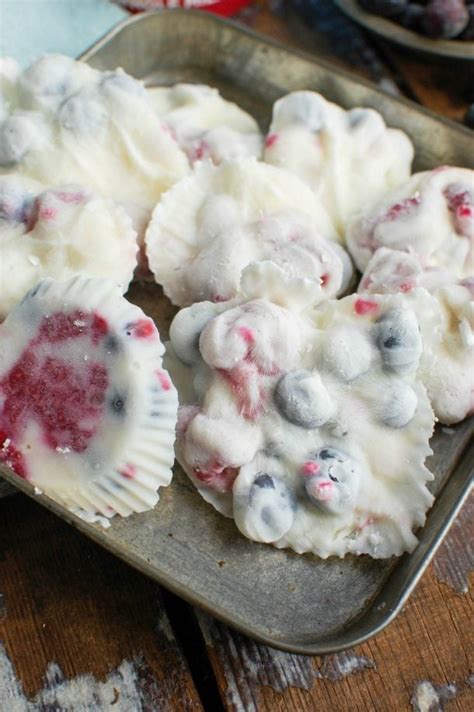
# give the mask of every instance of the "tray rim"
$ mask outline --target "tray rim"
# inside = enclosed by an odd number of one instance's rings
[[[81,61],[87,62],[104,46],[124,29],[133,24],[145,22],[151,17],[156,16],[179,15],[195,17],[210,23],[232,28],[237,32],[279,50],[289,53],[313,64],[318,65],[353,82],[363,85],[383,98],[399,103],[444,125],[452,130],[457,130],[467,138],[473,139],[473,130],[454,120],[438,114],[434,111],[402,95],[391,94],[383,90],[374,82],[325,58],[307,51],[294,48],[237,22],[205,11],[194,9],[171,8],[171,9],[162,8],[133,15],[132,17],[126,18],[115,25],[84,52],[79,55],[77,59]]]
[[[183,599],[240,632],[262,643],[287,652],[312,656],[336,653],[356,646],[378,634],[395,619],[420,579],[473,488],[468,472],[462,485],[461,492],[457,493],[447,515],[443,516],[442,523],[435,532],[432,542],[424,545],[426,550],[422,551],[423,538],[414,551],[399,558],[386,577],[386,582],[399,565],[417,552],[421,552],[421,561],[408,575],[404,583],[396,593],[394,602],[373,626],[369,621],[364,630],[351,636],[352,625],[372,611],[383,587],[367,605],[361,615],[350,620],[339,635],[339,643],[330,634],[319,636],[319,643],[296,643],[258,632],[239,618],[234,618],[225,610],[211,606],[206,598],[185,585],[178,582],[165,572],[157,573],[153,565],[108,540],[105,530],[97,525],[90,525],[44,494],[39,494],[35,487],[0,463],[0,477],[59,517],[92,540],[143,574],[151,578]],[[366,86],[382,96],[388,96],[371,82],[349,71],[340,68],[329,61],[292,48],[232,21],[196,10],[172,9],[144,13],[125,19],[112,28],[78,58],[85,62],[130,24],[145,22],[150,16],[174,13],[198,16],[202,20],[224,26],[291,55],[296,56]],[[474,444],[466,443],[453,465],[453,471],[442,486],[430,511],[430,517],[443,506],[447,490],[454,488],[454,470],[469,461],[469,454],[474,455]],[[403,97],[389,96],[390,100],[403,104],[467,136],[473,136],[469,130]]]
[[[433,544],[426,544],[426,549],[421,555],[421,562],[407,577],[404,585],[397,592],[394,605],[386,608],[387,613],[380,615],[380,621],[374,625],[369,622],[361,632],[351,636],[352,625],[358,620],[363,620],[365,615],[375,607],[380,611],[377,601],[383,591],[382,587],[367,605],[363,613],[346,624],[344,632],[336,638],[330,638],[331,634],[319,638],[320,642],[312,643],[296,643],[258,632],[239,618],[234,618],[224,610],[213,608],[205,597],[186,586],[176,582],[169,574],[161,572],[157,576],[156,569],[147,560],[121,548],[114,542],[110,542],[106,535],[107,530],[98,525],[91,525],[43,493],[39,493],[35,486],[24,480],[0,463],[0,477],[9,483],[18,490],[40,504],[84,535],[136,570],[150,578],[190,604],[199,608],[206,613],[241,633],[261,643],[289,653],[312,656],[333,654],[356,647],[382,632],[397,617],[427,568],[463,506],[474,489],[473,475],[468,473],[460,493],[455,498],[454,503],[435,534]],[[443,507],[446,490],[454,488],[452,476],[450,475],[436,496],[434,506],[429,510],[430,516]],[[472,439],[461,452],[453,469],[474,460],[474,442]],[[422,549],[424,537],[420,536],[418,544],[413,552],[404,554],[396,559],[393,567],[388,573],[383,586],[393,574],[396,567]],[[425,530],[427,522],[421,530]]]

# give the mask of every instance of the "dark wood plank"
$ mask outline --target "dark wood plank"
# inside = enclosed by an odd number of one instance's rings
[[[0,700],[10,700],[10,706],[0,705],[1,710],[24,710],[26,700],[35,701],[39,709],[71,710],[161,710],[201,710],[202,706],[181,649],[175,638],[163,605],[159,587],[92,543],[32,500],[18,495],[0,501]]]
[[[473,661],[472,634],[472,596],[466,592],[460,596],[457,574],[473,566],[468,547],[470,517],[474,503],[473,496],[437,556],[400,616],[380,635],[355,649],[332,656],[312,658],[280,652],[258,644],[231,630],[201,613],[197,615],[226,709],[239,711],[314,710],[377,712],[399,712],[412,709],[416,712],[440,712],[449,700],[449,712],[474,710],[471,673]],[[447,556],[451,565],[446,569]]]

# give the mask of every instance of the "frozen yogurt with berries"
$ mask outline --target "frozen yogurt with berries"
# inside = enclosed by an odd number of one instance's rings
[[[295,91],[281,98],[274,105],[271,126],[265,142],[264,159],[267,163],[285,168],[298,176],[310,186],[324,204],[336,226],[342,242],[348,221],[360,211],[372,205],[387,192],[403,183],[409,178],[414,151],[411,141],[402,131],[388,128],[380,114],[371,108],[356,108],[346,111],[317,93],[309,91]]]
[[[112,279],[121,284],[124,292],[132,278],[136,262],[137,247],[136,234],[131,225],[131,220],[121,207],[81,187],[70,184],[49,189],[34,180],[14,173],[0,177],[0,320],[4,318],[12,308],[32,286],[45,277],[63,280],[80,273]]]
[[[181,181],[165,194],[155,210],[146,234],[146,244],[149,263],[157,282],[162,285],[167,296],[177,305],[184,306],[201,300],[225,301],[239,293],[242,270],[251,262],[270,260],[281,266],[287,274],[314,282],[320,299],[336,296],[346,289],[352,277],[352,264],[345,250],[333,240],[334,230],[325,210],[309,188],[296,177],[280,169],[247,158],[215,166],[208,162],[196,166],[192,174]]]
[[[171,87],[150,87],[148,91],[152,105],[163,123],[169,130],[192,163],[200,160],[209,159],[217,164],[223,161],[249,156],[261,157],[263,139],[255,120],[235,103],[225,100],[216,89],[205,85],[181,83]]]
[[[426,387],[436,416],[442,423],[451,424],[458,422],[474,412],[474,281],[472,277],[456,282],[450,273],[440,268],[424,269],[415,254],[379,247],[369,262],[359,286],[360,293],[403,293],[405,300],[416,313],[422,330],[424,345],[418,375]]]
[[[176,391],[162,365],[163,347],[155,325],[140,309],[123,298],[120,289],[112,281],[80,277],[64,282],[45,280],[36,285],[11,312],[0,328],[0,461],[54,499],[90,521],[97,515],[109,518],[117,513],[124,516],[152,508],[158,500],[158,488],[170,483],[177,407]]]
[[[374,207],[355,220],[349,227],[347,235],[347,245],[359,269],[363,272],[372,256],[380,247],[414,253],[419,259],[423,270],[443,270],[449,272],[454,280],[467,277],[474,272],[473,251],[474,229],[474,170],[444,166],[413,175],[407,183],[387,195]]]
[[[412,529],[422,525],[433,498],[425,486],[431,475],[424,465],[434,420],[426,392],[416,376],[422,351],[422,340],[416,314],[399,295],[362,297],[358,294],[312,307],[313,294],[300,285],[296,287],[280,268],[267,262],[244,271],[243,296],[225,304],[199,303],[178,313],[172,324],[167,362],[180,394],[177,457],[203,497],[223,514],[233,517],[239,530],[250,539],[323,556],[367,553],[379,559],[414,549],[417,541]],[[281,284],[285,282],[287,298],[283,298]],[[264,292],[254,285],[265,285]]]
[[[162,193],[188,172],[189,166],[186,155],[157,119],[143,84],[121,70],[101,72],[87,65],[59,55],[49,55],[40,59],[17,77],[15,91],[16,101],[12,103],[0,126],[0,169],[7,173],[14,169],[29,177],[50,185],[74,182],[85,186],[124,205],[142,231],[152,209]]]

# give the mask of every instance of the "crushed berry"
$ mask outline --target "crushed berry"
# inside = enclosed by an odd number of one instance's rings
[[[19,441],[29,421],[36,421],[41,429],[44,443],[54,450],[82,452],[87,448],[90,438],[94,436],[102,416],[108,382],[107,370],[103,364],[95,361],[84,362],[79,369],[60,356],[58,346],[61,342],[81,337],[88,337],[95,346],[108,332],[107,323],[102,317],[77,310],[69,314],[57,313],[43,318],[38,330],[38,334],[29,344],[17,361],[0,381],[0,389],[5,397],[0,418],[0,426],[4,447],[0,454],[0,460],[9,464],[20,476],[26,476],[24,457],[14,446]],[[53,346],[48,354],[47,345]]]
[[[360,315],[373,314],[378,311],[378,304],[372,301],[363,299],[357,299],[354,305],[354,309],[356,314]]]

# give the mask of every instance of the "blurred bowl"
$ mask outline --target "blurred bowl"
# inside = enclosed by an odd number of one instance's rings
[[[344,12],[354,20],[372,32],[391,42],[404,47],[413,52],[429,55],[433,58],[439,58],[474,61],[474,41],[432,39],[421,34],[405,28],[394,21],[371,13],[363,9],[356,0],[334,0],[335,4]]]

